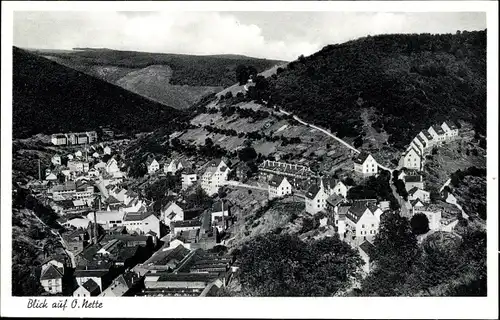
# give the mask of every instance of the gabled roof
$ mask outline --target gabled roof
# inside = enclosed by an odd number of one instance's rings
[[[426,130],[424,130],[420,132],[424,134],[423,135],[428,139],[426,140],[432,140],[433,138],[431,134]]]
[[[365,241],[358,247],[363,251],[370,257],[373,255],[375,248],[375,247],[372,243],[368,241]]]
[[[446,121],[442,124],[445,124],[452,130],[458,129],[457,125],[452,121]]]
[[[422,176],[420,175],[406,175],[404,178],[405,182],[421,182],[422,180]]]
[[[416,187],[414,187],[412,188],[408,191],[408,195],[412,195],[418,190],[420,189]]]
[[[99,286],[94,280],[90,279],[83,284],[81,285],[92,295],[96,295],[100,293],[100,288]]]
[[[150,166],[152,163],[156,161],[157,162],[155,158],[148,158],[146,161],[147,166]]]
[[[305,195],[308,199],[312,200],[316,197],[320,190],[321,190],[319,185],[315,184],[311,185]]]
[[[445,134],[445,133],[441,126],[436,125],[432,125],[432,127],[434,130],[438,135],[442,135]]]
[[[109,270],[98,269],[92,270],[77,270],[79,269],[75,270],[74,275],[76,278],[83,277],[103,277],[109,273]]]
[[[182,221],[178,221],[172,222],[172,225],[174,228],[178,227],[197,227],[197,226],[201,227],[202,224],[201,221],[197,220],[186,220]]]
[[[416,136],[418,137],[416,137],[420,143],[424,146],[426,146],[426,143],[424,139],[419,135]]]
[[[410,201],[411,206],[413,207],[417,204],[420,203],[421,205],[425,205],[424,204],[418,197],[417,199],[413,200]]]
[[[344,199],[343,197],[339,195],[334,193],[326,200],[329,205],[335,206],[342,202]]]
[[[371,154],[364,152],[362,152],[357,155],[357,157],[353,160],[355,163],[362,164],[363,164],[370,155]]]
[[[368,209],[373,213],[377,210],[376,201],[374,200],[355,200],[349,209],[346,215],[350,220],[357,223],[366,211]]]
[[[59,271],[61,270],[57,268],[53,265],[51,263],[45,270],[41,276],[40,280],[60,279],[64,278],[63,277],[63,272]]]
[[[224,211],[227,211],[231,205],[229,201],[225,200],[227,201],[222,202],[222,200],[218,200],[220,201],[215,202],[212,207],[212,212],[222,212],[222,206],[224,203]]]
[[[140,221],[144,220],[154,214],[151,212],[128,212],[124,214],[123,221]]]
[[[270,186],[277,187],[280,185],[285,178],[283,176],[273,175],[274,176],[270,179],[269,184]]]

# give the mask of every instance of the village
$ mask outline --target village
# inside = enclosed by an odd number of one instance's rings
[[[422,173],[426,157],[433,149],[460,138],[457,124],[447,121],[421,132],[413,139],[401,157],[397,168],[392,169],[379,165],[371,154],[364,152],[352,153],[351,171],[339,176],[327,176],[313,170],[303,163],[265,160],[258,166],[258,175],[248,179],[245,165],[234,159],[218,158],[204,163],[182,156],[162,161],[149,156],[146,162],[147,180],[177,176],[179,192],[168,191],[159,209],[145,196],[143,191],[125,187],[133,185],[125,170],[121,152],[128,142],[115,140],[111,129],[103,130],[104,139],[98,143],[96,132],[57,134],[51,135],[51,144],[60,151],[51,158],[52,165],[43,172],[39,167],[39,179],[25,185],[42,201],[59,215],[58,223],[63,227],[60,237],[67,255],[48,259],[42,266],[39,282],[49,294],[63,294],[78,297],[101,296],[214,296],[219,289],[228,286],[239,271],[239,261],[228,253],[240,221],[244,220],[239,210],[237,200],[226,198],[224,190],[236,189],[266,196],[258,200],[263,204],[277,201],[300,202],[304,209],[301,214],[312,217],[320,216],[320,228],[311,234],[316,237],[336,235],[358,251],[364,261],[363,274],[369,274],[371,266],[370,257],[382,216],[394,210],[394,204],[388,199],[352,199],[348,197],[349,190],[370,177],[375,177],[388,170],[392,177],[390,188],[399,205],[398,213],[410,219],[417,214],[424,214],[429,222],[429,234],[436,231],[451,231],[458,221],[457,216],[466,214],[457,207],[452,195],[444,185],[439,198],[434,200],[426,188]],[[191,201],[198,196],[211,199],[208,205],[202,201]]]

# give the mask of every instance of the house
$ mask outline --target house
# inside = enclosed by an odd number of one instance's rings
[[[415,199],[409,201],[410,205],[410,209],[414,212],[415,208],[425,207],[425,203],[421,200],[418,198]]]
[[[425,143],[427,149],[431,148],[434,144],[433,136],[427,131],[429,130],[422,130],[418,135]]]
[[[51,136],[51,140],[52,144],[57,145],[65,145],[67,144],[67,140],[66,135],[62,134],[54,134]]]
[[[171,233],[175,235],[183,231],[187,231],[192,230],[201,229],[202,224],[200,220],[185,220],[183,221],[175,221],[171,222],[170,229],[171,229]]]
[[[422,160],[419,152],[414,149],[416,148],[412,147],[411,147],[404,153],[403,154],[399,162],[399,166],[403,168],[407,168],[417,170],[421,170],[422,168]]]
[[[176,203],[174,202],[170,202],[160,210],[160,219],[166,226],[170,226],[171,223],[175,221],[183,221],[184,219],[184,209]]]
[[[63,197],[61,198],[72,197],[76,192],[76,183],[71,181],[68,181],[63,184],[56,185],[49,190],[49,194],[51,192],[53,197]]]
[[[92,155],[92,157],[97,159],[98,157],[99,159],[100,155],[98,152],[94,152]]]
[[[361,174],[365,176],[369,175],[373,175],[377,174],[378,170],[378,165],[376,161],[371,154],[365,153],[366,152],[362,152],[353,160],[354,162],[354,171]]]
[[[419,189],[424,189],[424,185],[423,178],[421,175],[407,175],[404,177],[405,187],[407,191],[408,191],[415,187]]]
[[[113,281],[108,288],[107,288],[98,296],[103,297],[118,297],[125,296],[139,279],[138,275],[133,272],[127,272],[121,275],[120,275],[115,279]]]
[[[78,217],[72,219],[66,220],[62,222],[60,222],[61,225],[65,227],[82,228],[86,229],[89,225],[91,222],[91,220],[87,218],[84,218]]]
[[[159,168],[160,166],[157,160],[153,158],[148,158],[148,159],[146,162],[146,166],[149,174],[155,173]]]
[[[105,169],[107,173],[112,174],[120,171],[119,166],[118,168],[118,163],[115,158],[110,158],[106,164],[106,168]]]
[[[91,131],[84,133],[86,134],[88,138],[88,142],[91,143],[95,143],[93,142],[97,141],[97,132],[95,131]]]
[[[226,163],[223,160],[219,159],[210,162],[205,172],[202,176],[202,180],[201,185],[203,190],[210,196],[218,192],[219,188],[223,186],[227,179],[230,170]]]
[[[432,136],[433,137],[433,141],[435,141],[435,144],[440,144],[444,143],[447,137],[445,132],[441,126],[437,125],[431,125],[433,126],[429,127],[428,131]]]
[[[90,268],[84,269],[75,269],[74,276],[78,285],[81,286],[87,282],[87,281],[92,280],[96,283],[99,289],[99,293],[104,289],[109,282],[110,274],[109,265],[105,263],[101,265],[103,267],[98,266]]]
[[[407,150],[408,150],[412,148],[420,155],[422,155],[427,148],[426,149],[426,144],[424,140],[418,135],[411,141],[411,142]]]
[[[76,134],[76,144],[85,144],[89,143],[89,141],[88,137],[86,133],[78,133],[80,134]]]
[[[89,163],[85,161],[69,160],[67,164],[68,168],[70,171],[71,172],[84,172],[84,173],[89,171]]]
[[[109,146],[107,146],[103,148],[103,150],[104,154],[111,155],[112,150],[111,149]]]
[[[87,173],[89,177],[99,177],[100,175],[100,171],[95,168],[91,168]]]
[[[183,171],[181,175],[182,186],[182,190],[186,190],[187,189],[195,183],[198,179],[198,178],[194,170],[190,169],[187,169]]]
[[[57,165],[61,165],[61,156],[57,154],[53,156],[52,155],[51,162],[52,164]]]
[[[138,198],[138,193],[132,190],[127,190],[123,196],[123,202],[125,205],[129,205],[134,199]]]
[[[371,270],[372,266],[371,257],[373,257],[373,255],[375,247],[372,243],[368,241],[363,241],[365,242],[361,243],[358,249],[359,253],[361,257],[364,262],[362,269],[365,275],[369,273]]]
[[[420,189],[416,187],[411,188],[413,189],[408,190],[408,200],[412,200],[419,199],[423,201],[424,202],[430,202],[430,192]]]
[[[328,193],[331,195],[332,194],[336,194],[345,198],[347,197],[347,193],[350,188],[344,182],[340,181],[338,181]]]
[[[211,211],[211,221],[213,222],[219,217],[223,219],[224,220],[225,218],[230,216],[230,205],[228,201],[219,200],[213,204]]]
[[[155,232],[158,236],[160,233],[160,226],[158,217],[151,212],[125,212],[123,219],[123,226],[127,227],[127,231],[130,233],[145,234],[151,231]]]
[[[268,191],[269,195],[269,199],[279,198],[283,197],[292,193],[292,186],[289,182],[286,177],[282,176],[276,176],[273,176],[269,182]]]
[[[75,157],[80,158],[84,155],[83,154],[81,150],[79,150],[74,153]]]
[[[74,158],[73,154],[69,154],[66,156],[68,160],[73,160]]]
[[[164,167],[164,172],[174,174],[178,171],[180,171],[184,169],[192,169],[192,166],[187,160],[183,159],[174,159],[168,164],[169,165]]]
[[[86,282],[82,284],[74,291],[73,296],[76,297],[93,297],[97,296],[101,293],[100,286],[92,279],[90,279],[86,281]]]
[[[45,180],[50,181],[57,181],[58,179],[58,177],[52,172],[48,174],[45,178]]]
[[[379,231],[380,218],[383,212],[376,204],[376,200],[355,200],[345,213],[345,234],[339,236],[356,248],[365,241],[373,241],[375,236]]]
[[[313,215],[321,211],[323,211],[326,207],[326,200],[328,199],[328,195],[325,191],[324,185],[322,180],[320,180],[320,185],[314,184],[309,188],[305,195],[306,212]]]
[[[42,265],[42,267],[40,279],[40,283],[44,290],[52,294],[61,293],[62,291],[62,282],[64,274],[64,266],[62,263],[55,260],[52,260]]]
[[[73,230],[62,234],[63,239],[66,244],[68,250],[76,254],[77,253],[81,252],[84,248],[88,241],[88,233],[86,229],[81,228],[79,229]]]
[[[455,123],[454,123],[450,121],[446,121],[442,123],[441,127],[445,133],[448,140],[456,138],[458,135],[458,128]]]

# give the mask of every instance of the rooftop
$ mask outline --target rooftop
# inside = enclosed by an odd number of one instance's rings
[[[41,276],[40,280],[60,279],[64,278],[63,277],[63,271],[51,264],[45,270]]]
[[[376,200],[355,200],[347,212],[346,216],[355,222],[358,222],[359,220],[363,215],[366,211],[366,209],[369,209],[373,214],[377,209],[378,207],[376,205]]]
[[[437,125],[433,125],[432,127],[437,134],[441,135],[445,134],[445,133],[441,126]]]
[[[277,187],[280,185],[285,178],[286,177],[276,175],[272,175],[274,176],[270,179],[269,184],[270,186]]]
[[[82,285],[87,291],[91,293],[91,295],[94,295],[99,293],[100,289],[99,285],[93,280],[91,279],[89,279]]]
[[[197,220],[185,220],[183,221],[176,221],[172,222],[172,226],[175,228],[190,227],[201,227],[201,221]]]
[[[353,161],[358,164],[363,164],[370,155],[371,154],[364,152],[362,152],[357,155],[357,156]]]
[[[365,241],[358,247],[363,251],[370,257],[374,254],[375,247],[372,243],[368,241]]]
[[[123,221],[142,221],[154,214],[151,212],[128,212],[124,214]]]
[[[421,182],[422,180],[422,176],[420,175],[406,175],[404,178],[405,182]]]

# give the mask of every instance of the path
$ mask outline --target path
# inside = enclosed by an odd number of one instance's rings
[[[360,151],[355,148],[348,143],[334,135],[332,133],[325,129],[319,127],[315,125],[310,124],[304,121],[295,115],[293,115],[290,113],[281,109],[282,108],[278,108],[279,112],[285,115],[292,115],[295,120],[304,125],[305,125],[322,132],[334,139],[356,153],[360,153]],[[385,166],[378,163],[377,164],[379,167],[392,173],[394,169]]]
[[[392,179],[390,179],[389,184],[391,188],[392,192],[394,196],[398,202],[401,208],[400,211],[400,216],[410,218],[411,215],[406,205],[407,202],[398,194],[396,188],[392,182]]]
[[[42,221],[35,213],[32,213],[39,222],[51,231],[52,234],[58,237],[65,251],[71,260],[72,268],[76,268],[76,262],[74,254],[70,251],[68,249],[66,243],[62,237],[58,232],[56,232]]]

